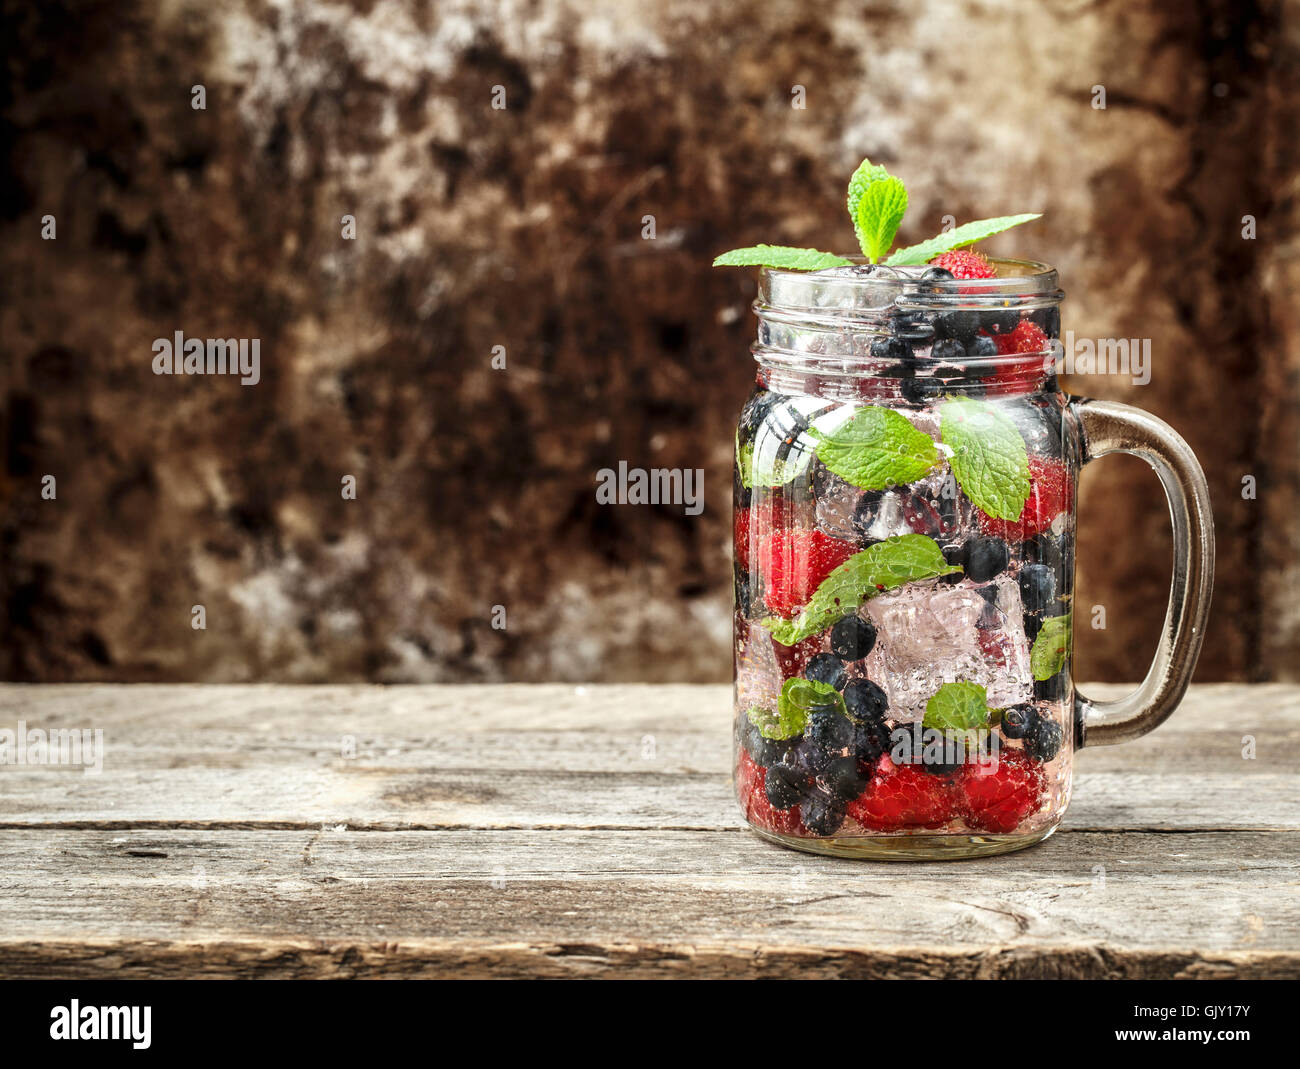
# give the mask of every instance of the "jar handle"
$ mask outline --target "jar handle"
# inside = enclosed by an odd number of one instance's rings
[[[1166,423],[1141,409],[1108,401],[1071,398],[1071,406],[1082,424],[1084,465],[1101,456],[1119,452],[1140,456],[1156,470],[1167,496],[1173,527],[1173,571],[1167,611],[1155,656],[1143,682],[1133,693],[1112,702],[1095,702],[1076,692],[1074,702],[1076,746],[1110,745],[1138,738],[1164,722],[1178,705],[1187,688],[1201,648],[1211,598],[1214,566],[1214,532],[1208,485],[1199,462],[1185,440]]]

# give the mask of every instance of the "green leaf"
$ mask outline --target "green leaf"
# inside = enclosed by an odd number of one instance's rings
[[[949,464],[961,488],[976,506],[991,517],[1012,521],[1018,520],[1031,489],[1026,445],[1013,421],[1005,414],[986,402],[958,396],[947,401],[940,408],[940,440],[952,451]]]
[[[736,451],[738,472],[741,482],[745,489],[753,489],[753,444],[750,440],[740,443],[737,434],[737,446]]]
[[[814,429],[809,432],[817,439],[816,454],[826,467],[852,484],[863,489],[875,490],[913,482],[933,468],[939,461],[938,451],[933,440],[895,410],[867,405],[829,434]]]
[[[805,729],[809,713],[818,708],[831,708],[846,716],[847,712],[842,695],[828,684],[796,677],[785,681],[778,699],[776,712],[760,707],[752,707],[746,714],[750,722],[756,726],[765,738],[783,740],[802,734]]]
[[[866,192],[873,185],[891,177],[885,167],[871,163],[869,159],[863,159],[851,177],[847,189],[847,210],[855,230],[859,244],[865,255],[868,246],[859,223],[859,209],[860,203]]]
[[[954,730],[961,731],[986,728],[990,725],[990,714],[985,687],[971,682],[951,682],[943,685],[927,702],[923,723],[924,727],[943,731]]]
[[[824,630],[859,608],[863,602],[886,590],[894,589],[906,583],[961,572],[961,566],[947,564],[937,543],[924,535],[910,534],[892,538],[856,553],[826,577],[801,613],[789,620],[776,617],[765,618],[762,623],[779,643],[790,646]]]
[[[878,262],[889,250],[908,206],[908,196],[903,182],[896,177],[888,176],[869,184],[858,201],[854,224],[863,252],[872,263]]]
[[[1045,620],[1034,641],[1030,655],[1030,665],[1034,678],[1039,681],[1050,679],[1060,671],[1064,664],[1071,645],[1070,615],[1050,617]]]
[[[921,243],[898,250],[889,257],[886,263],[891,266],[920,265],[945,252],[965,247],[1013,227],[1041,217],[1041,213],[1028,213],[980,220],[964,224]]]
[[[754,247],[731,250],[716,257],[712,266],[758,266],[789,270],[815,271],[838,266],[850,266],[853,262],[846,258],[813,249],[766,245],[761,244]]]

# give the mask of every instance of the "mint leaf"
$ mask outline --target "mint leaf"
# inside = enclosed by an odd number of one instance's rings
[[[1028,213],[980,220],[964,224],[921,243],[898,250],[886,260],[886,264],[893,266],[920,265],[945,252],[965,247],[1013,227],[1041,217],[1041,213]]]
[[[740,444],[737,434],[737,446],[736,451],[738,472],[741,482],[745,489],[753,489],[753,444],[749,441]]]
[[[867,190],[876,183],[891,177],[885,167],[871,163],[869,159],[863,159],[851,177],[847,189],[847,210],[855,230],[859,245],[866,256],[868,246],[859,223],[859,205]]]
[[[790,646],[824,630],[859,608],[863,602],[883,591],[898,587],[906,583],[959,572],[961,567],[947,564],[937,543],[924,535],[910,534],[892,538],[856,553],[826,577],[801,613],[789,620],[773,617],[765,618],[762,623],[779,643]]]
[[[807,716],[801,716],[796,719],[783,719],[779,713],[757,706],[749,709],[746,715],[749,720],[766,739],[787,739],[802,733]]]
[[[1071,644],[1070,615],[1046,618],[1034,641],[1030,655],[1030,664],[1032,673],[1035,679],[1040,681],[1050,679],[1058,673],[1063,666]]]
[[[939,457],[934,441],[899,413],[891,409],[867,406],[860,409],[848,420],[827,435],[814,428],[809,432],[819,441],[815,450],[818,457],[831,471],[861,489],[874,490],[909,483],[921,477],[938,463]]]
[[[1010,418],[987,402],[961,397],[947,400],[940,408],[940,433],[943,444],[953,451],[948,462],[961,488],[974,504],[991,517],[1012,521],[1018,520],[1031,490],[1027,451],[1023,438]]]
[[[987,728],[991,722],[985,687],[971,682],[951,682],[943,685],[927,702],[923,722],[925,728],[960,731]]]
[[[876,263],[889,251],[908,205],[908,196],[903,182],[896,177],[886,176],[868,185],[858,202],[854,219],[854,224],[863,252],[872,263]]]
[[[712,266],[761,266],[779,269],[813,271],[839,266],[850,266],[852,261],[843,257],[813,249],[766,245],[761,244],[754,247],[731,250],[716,257]]]

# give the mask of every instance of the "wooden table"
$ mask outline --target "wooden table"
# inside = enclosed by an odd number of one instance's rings
[[[1053,839],[1024,853],[959,863],[866,863],[820,858],[768,845],[741,828],[729,786],[729,688],[722,686],[0,686],[0,728],[103,728],[104,771],[22,766],[0,767],[0,977],[723,976],[754,977],[1300,977],[1300,687],[1200,685],[1169,723],[1137,744],[1082,753],[1067,822]],[[1256,757],[1243,759],[1243,736],[1253,736]]]

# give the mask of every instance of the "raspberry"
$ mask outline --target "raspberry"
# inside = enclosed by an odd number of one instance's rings
[[[1029,455],[1031,487],[1030,494],[1017,520],[1011,521],[991,517],[981,512],[980,523],[985,533],[1011,541],[1024,541],[1048,529],[1056,517],[1071,508],[1073,500],[1073,484],[1064,465],[1059,461],[1036,455]]]
[[[822,650],[822,635],[814,635],[792,646],[785,646],[773,638],[769,637],[783,681],[802,674],[809,661]]]
[[[735,561],[743,571],[747,571],[749,567],[749,535],[751,510],[747,508],[736,508],[734,514],[733,533],[734,537],[733,548]]]
[[[895,765],[888,756],[883,756],[875,770],[866,791],[847,807],[848,815],[866,827],[875,830],[891,830],[908,827],[938,828],[951,820],[955,812],[955,799],[951,782],[945,777],[932,774],[917,765]]]
[[[786,531],[776,531],[759,543],[759,568],[764,576],[766,605],[774,612],[783,616],[791,616],[804,606],[827,575],[846,561],[856,550],[853,545],[830,537],[819,531],[798,529]]]
[[[991,380],[996,392],[999,387],[1009,390],[1025,389],[1029,382],[1041,376],[1044,364],[1044,353],[1052,346],[1049,337],[1034,323],[1028,320],[1022,320],[1009,332],[991,336],[1001,356],[1031,354],[1028,359],[1000,362]]]
[[[996,764],[988,760],[967,764],[957,778],[962,816],[971,827],[996,833],[1011,833],[1041,802],[1045,784],[1041,771],[1020,752],[1004,748]]]
[[[1050,349],[1050,341],[1046,333],[1036,324],[1028,320],[1022,320],[1009,333],[993,336],[999,353],[1003,355],[1016,354],[1042,353]]]
[[[766,780],[767,770],[755,764],[743,748],[740,753],[735,776],[738,799],[747,821],[770,831],[790,835],[804,835],[805,831],[799,815],[799,807],[795,806],[785,811],[775,809],[768,800],[766,793]]]
[[[985,256],[968,248],[944,253],[930,260],[929,265],[943,268],[949,271],[958,279],[987,279],[997,277],[996,271]]]

